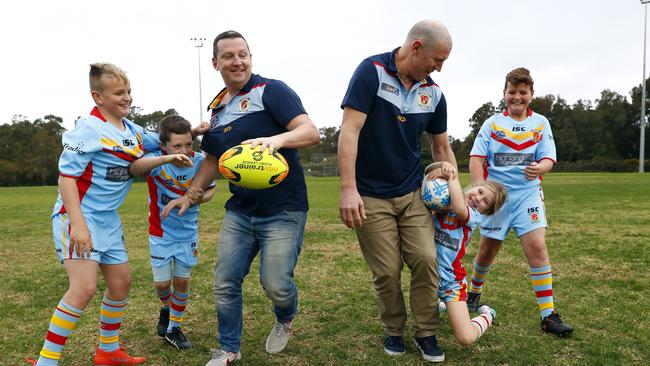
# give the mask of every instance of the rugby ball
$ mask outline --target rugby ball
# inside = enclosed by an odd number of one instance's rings
[[[432,180],[427,179],[426,175],[425,175],[422,182],[421,191],[421,197],[426,206],[433,211],[438,212],[449,209],[451,202],[448,183],[445,179],[440,178],[436,178]]]
[[[258,146],[253,150],[249,144],[234,146],[223,153],[219,159],[218,164],[218,168],[221,175],[232,183],[237,186],[249,189],[264,189],[272,187],[283,181],[289,173],[289,169],[288,164],[284,157],[278,152],[269,153],[268,150],[260,151]]]

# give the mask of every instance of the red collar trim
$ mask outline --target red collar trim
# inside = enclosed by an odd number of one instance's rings
[[[106,118],[102,115],[98,108],[98,107],[95,106],[92,110],[90,114],[91,116],[95,116],[96,117],[104,122],[107,122]]]
[[[532,116],[533,112],[533,110],[529,108],[527,108],[527,115],[528,117]],[[505,116],[509,116],[509,114],[507,110],[507,109],[503,111],[503,115]]]

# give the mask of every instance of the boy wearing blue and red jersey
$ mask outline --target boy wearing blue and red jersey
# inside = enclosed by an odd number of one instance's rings
[[[529,264],[532,284],[536,295],[541,318],[541,326],[543,331],[562,336],[571,335],[573,328],[562,321],[559,314],[554,310],[551,267],[545,240],[545,232],[547,225],[541,185],[541,176],[551,170],[556,161],[556,151],[550,124],[545,117],[534,112],[528,108],[533,95],[533,81],[528,70],[524,68],[518,68],[507,74],[504,90],[504,97],[507,109],[485,121],[474,142],[470,157],[470,173],[474,182],[489,179],[502,183],[508,190],[508,197],[503,207],[498,214],[485,220],[481,225],[481,240],[479,250],[474,261],[474,269],[468,302],[468,306],[474,309],[478,306],[481,290],[490,266],[498,252],[509,230],[513,228],[521,243]]]
[[[130,172],[135,175],[147,174],[147,181],[149,192],[149,236],[150,254],[155,290],[162,304],[157,329],[158,335],[165,338],[167,342],[178,349],[187,349],[193,346],[181,330],[189,295],[189,285],[192,268],[196,265],[198,252],[198,225],[199,205],[192,205],[183,216],[178,216],[178,211],[172,211],[163,221],[161,214],[164,206],[172,200],[184,195],[204,159],[203,155],[192,150],[192,142],[191,123],[179,116],[169,116],[161,120],[159,130],[161,150],[150,153],[130,165]],[[192,165],[188,167],[179,167],[168,163],[161,165],[162,162],[177,154],[190,158]],[[214,183],[202,193],[200,203],[206,202],[214,196]]]
[[[484,217],[494,214],[503,204],[506,198],[506,192],[504,186],[494,181],[483,181],[472,184],[463,191],[461,188],[456,168],[446,162],[430,164],[425,171],[426,176],[423,181],[423,187],[426,180],[440,177],[447,180],[450,199],[450,204],[447,210],[434,211],[435,241],[438,260],[438,272],[440,276],[440,283],[437,295],[441,301],[441,308],[446,308],[449,320],[457,340],[462,345],[469,345],[477,341],[493,323],[496,312],[485,304],[478,309],[480,315],[470,319],[466,303],[467,297],[467,290],[466,271],[462,264],[462,259],[465,254],[473,232],[480,224]]]
[[[64,345],[86,306],[95,294],[97,283],[97,270],[101,268],[107,288],[100,309],[100,343],[94,357],[94,365],[130,365],[144,362],[145,358],[128,356],[119,343],[119,332],[131,282],[131,278],[120,220],[116,210],[124,200],[132,182],[129,172],[129,164],[144,155],[145,150],[158,149],[157,134],[148,133],[141,127],[124,118],[129,112],[132,100],[129,80],[122,70],[111,64],[92,64],[89,74],[91,93],[96,105],[89,116],[78,120],[74,129],[62,136],[63,150],[59,162],[59,194],[52,215],[53,233],[57,255],[65,267],[69,280],[69,288],[55,309],[39,359],[32,362],[36,365],[57,365]]]

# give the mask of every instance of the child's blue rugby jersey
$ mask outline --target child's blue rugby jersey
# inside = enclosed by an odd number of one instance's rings
[[[523,171],[528,164],[546,159],[556,162],[556,150],[549,121],[543,116],[528,110],[528,118],[520,122],[515,120],[505,111],[490,118],[485,121],[476,137],[470,156],[485,158],[484,173],[484,178],[502,183],[506,188],[513,189],[531,188],[539,185],[541,181],[539,177],[530,181],[526,179]]]
[[[122,120],[124,131],[120,130],[108,122],[95,107],[89,116],[82,118],[77,121],[74,129],[63,134],[62,140],[63,146],[63,151],[59,160],[59,171],[61,176],[76,179],[82,212],[112,211],[117,209],[123,202],[132,183],[128,168],[131,162],[143,156],[145,150],[159,150],[158,134],[146,131],[140,126],[126,119]],[[53,211],[53,215],[66,212],[59,192]]]

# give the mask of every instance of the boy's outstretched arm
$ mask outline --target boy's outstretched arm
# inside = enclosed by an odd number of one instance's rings
[[[465,200],[460,183],[458,175],[448,181],[450,197],[451,199],[451,209],[461,221],[465,222],[469,218],[467,205],[465,204]]]
[[[199,203],[201,197],[206,191],[204,187],[207,187],[216,177],[218,170],[218,159],[214,156],[210,154],[207,154],[200,167],[185,195],[171,201],[166,205],[162,212],[162,216],[163,218],[168,216],[172,209],[179,208],[179,215],[182,216],[192,203]]]
[[[190,158],[183,154],[172,154],[170,155],[166,155],[151,157],[146,157],[135,160],[130,164],[129,171],[130,175],[144,175],[148,173],[153,169],[159,166],[167,163],[171,163],[179,167],[189,167],[193,164]]]

